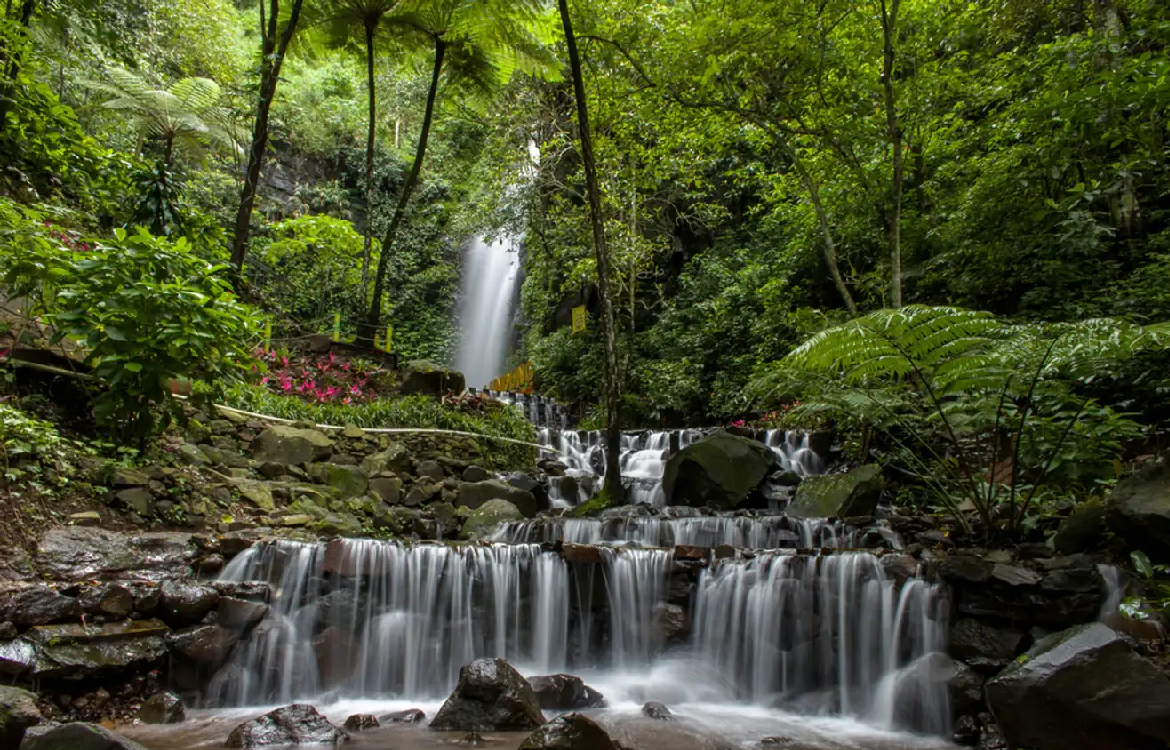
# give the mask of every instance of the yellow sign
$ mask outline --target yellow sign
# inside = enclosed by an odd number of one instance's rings
[[[534,364],[530,360],[512,371],[493,380],[489,385],[489,389],[495,391],[518,391],[528,393],[532,390],[534,375]]]
[[[584,306],[574,307],[572,311],[572,329],[573,333],[578,333],[586,330],[586,307]]]

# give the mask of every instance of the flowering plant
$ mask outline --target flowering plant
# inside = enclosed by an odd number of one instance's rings
[[[256,356],[266,367],[267,371],[260,376],[259,384],[277,394],[296,397],[315,403],[330,403],[351,404],[371,401],[379,397],[381,382],[387,373],[380,367],[363,361],[339,357],[332,351],[326,355],[294,354],[272,350],[257,349]]]

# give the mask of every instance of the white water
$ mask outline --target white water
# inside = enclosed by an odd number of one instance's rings
[[[841,714],[889,728],[910,728],[938,732],[947,726],[945,684],[905,676],[915,662],[945,646],[944,592],[917,578],[900,585],[884,576],[879,559],[863,552],[828,556],[770,555],[720,564],[700,574],[694,597],[694,633],[668,642],[658,620],[679,570],[669,550],[602,549],[600,564],[571,564],[535,545],[448,546],[345,540],[326,544],[280,542],[258,545],[239,555],[223,573],[224,580],[266,580],[273,589],[273,617],[258,627],[211,683],[208,699],[223,706],[259,706],[306,700],[429,700],[442,699],[454,686],[460,666],[480,656],[505,657],[527,675],[567,671],[581,675],[622,704],[650,700],[735,707],[770,706],[815,715]]]
[[[462,335],[456,367],[463,373],[469,386],[482,387],[503,374],[513,322],[517,284],[519,279],[521,238],[504,235],[490,241],[482,237],[475,238],[465,251],[462,280],[462,292],[459,304],[459,318]]]

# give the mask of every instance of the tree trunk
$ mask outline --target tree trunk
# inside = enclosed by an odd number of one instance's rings
[[[558,0],[570,63],[577,111],[582,160],[585,173],[598,275],[599,297],[602,313],[605,348],[605,368],[604,372],[606,427],[606,464],[604,492],[612,506],[625,502],[620,472],[620,390],[617,360],[617,336],[610,278],[609,256],[604,229],[604,221],[589,122],[587,102],[581,65],[567,0]]]
[[[232,263],[241,277],[250,231],[250,225],[263,162],[268,147],[270,110],[275,94],[285,53],[296,29],[304,0],[293,0],[289,18],[278,40],[277,35],[279,8],[279,0],[271,0],[267,31],[262,28],[262,65],[261,84],[247,167],[236,219],[232,250]],[[263,0],[261,0],[261,16],[263,19]]]
[[[786,147],[785,149],[794,167],[809,193],[823,238],[825,260],[832,279],[850,315],[856,316],[857,312],[856,305],[839,269],[836,246],[827,215],[822,202],[818,184],[794,150]]]
[[[364,199],[365,219],[362,269],[361,276],[361,305],[365,307],[369,286],[369,272],[372,250],[373,215],[372,206],[372,192],[376,130],[376,102],[374,49],[375,25],[367,22],[365,29],[365,38],[367,58],[368,113],[368,128],[366,150],[366,162]]]
[[[174,148],[174,135],[172,134],[165,139],[165,145],[163,163],[164,172],[171,172],[172,168]]]
[[[446,50],[446,43],[440,38],[435,38],[435,58],[431,84],[428,95],[420,137],[411,171],[403,187],[392,219],[382,243],[372,298],[364,330],[359,329],[359,343],[372,346],[373,337],[381,325],[381,305],[389,257],[412,194],[418,182],[428,143]]]
[[[895,38],[900,0],[889,0],[889,7],[886,0],[880,0],[883,37],[883,86],[888,134],[893,147],[892,214],[890,225],[891,278],[891,306],[899,309],[903,304],[901,242],[901,218],[903,194],[903,169],[902,134],[896,107],[896,101],[893,77],[895,58]]]

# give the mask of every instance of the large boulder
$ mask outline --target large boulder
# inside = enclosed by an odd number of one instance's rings
[[[527,681],[535,693],[541,709],[554,710],[572,710],[605,707],[604,696],[584,683],[581,678],[566,674],[555,674],[553,675],[528,677]]]
[[[0,686],[0,748],[15,748],[19,747],[27,729],[40,723],[41,717],[36,705],[36,694],[15,687]]]
[[[521,743],[518,750],[619,750],[620,746],[593,720],[580,714],[574,713],[560,716],[543,725]]]
[[[366,472],[357,466],[326,463],[316,463],[307,465],[306,470],[310,477],[336,491],[340,500],[346,500],[363,496],[367,491],[369,484]]]
[[[795,497],[787,511],[790,516],[809,518],[843,518],[872,515],[880,498],[883,482],[880,467],[871,464],[862,466],[841,474],[805,477],[797,489]]]
[[[191,534],[172,532],[157,532],[137,534],[120,533],[89,527],[68,526],[48,530],[39,543],[35,557],[36,567],[45,576],[57,581],[134,580],[148,581],[188,577],[199,550],[191,542]]]
[[[533,731],[545,723],[536,695],[526,680],[504,659],[485,659],[475,660],[461,668],[458,685],[431,722],[430,729],[438,731]]]
[[[402,367],[402,380],[400,386],[400,393],[407,394],[441,395],[445,393],[461,393],[466,387],[465,377],[462,373],[454,371],[437,364],[421,360],[413,360],[405,363]]]
[[[964,618],[955,623],[950,630],[949,651],[953,657],[967,661],[976,660],[988,660],[992,662],[1000,662],[1004,665],[1015,656],[1023,638],[1023,633],[1012,628],[994,626],[972,618]]]
[[[461,533],[463,539],[484,538],[490,536],[492,531],[500,524],[505,522],[522,520],[526,517],[516,506],[507,500],[493,499],[472,511],[464,523]]]
[[[455,503],[457,507],[464,507],[474,510],[493,500],[506,500],[519,510],[526,517],[532,517],[536,515],[538,509],[536,499],[532,492],[515,487],[508,483],[495,479],[471,483],[465,483],[459,486]]]
[[[327,460],[333,453],[333,443],[328,436],[318,430],[293,427],[288,425],[275,425],[266,429],[252,441],[252,457],[260,463],[269,462],[288,466]]]
[[[1115,632],[1101,623],[1090,623],[1051,635],[1037,642],[1034,648],[985,685],[988,703],[1010,747],[1037,750],[1159,750],[1170,746],[1170,680],[1138,654]]]
[[[79,619],[83,610],[77,599],[63,595],[47,586],[36,586],[19,593],[9,601],[6,608],[7,618],[20,628],[43,625],[61,621]]]
[[[1159,465],[1117,483],[1107,503],[1107,519],[1111,530],[1121,536],[1130,548],[1142,549],[1156,557],[1170,557],[1170,466]]]
[[[29,738],[20,746],[20,750],[147,750],[142,745],[119,735],[99,725],[83,723],[70,723],[55,727],[44,733]]]
[[[293,704],[273,711],[237,726],[228,737],[226,748],[246,748],[299,745],[337,745],[349,740],[349,735],[331,723],[312,706],[304,704]]]
[[[77,624],[36,626],[25,635],[35,648],[35,659],[31,676],[36,679],[46,679],[68,677],[84,677],[95,678],[100,676],[148,669],[161,663],[167,652],[164,637],[170,631],[160,620],[126,620],[98,626]]]
[[[663,475],[663,489],[669,505],[704,506],[725,510],[734,509],[746,504],[774,468],[775,456],[768,447],[756,441],[719,431],[682,449],[667,460]]]
[[[159,588],[161,599],[160,615],[172,626],[182,626],[201,622],[217,605],[219,598],[219,591],[209,586],[204,586],[189,582],[172,580],[163,582]]]

